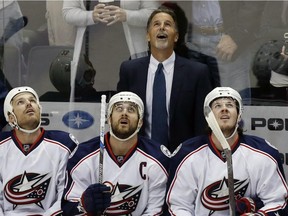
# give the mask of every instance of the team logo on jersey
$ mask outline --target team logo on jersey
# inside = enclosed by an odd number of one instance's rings
[[[210,211],[209,215],[211,215],[216,211],[220,211],[229,209],[229,196],[228,181],[229,180],[224,177],[222,180],[215,182],[204,189],[201,195],[201,201],[205,208],[209,209]],[[248,179],[242,181],[234,179],[234,185],[235,199],[239,199],[244,196],[245,193],[247,189],[249,183]]]
[[[94,123],[94,119],[92,115],[91,115],[87,112],[80,110],[74,110],[76,111],[72,111],[65,114],[62,119],[63,123],[67,126],[74,129],[85,129],[89,127]]]
[[[42,174],[32,173],[26,173],[26,170],[23,174],[15,177],[6,183],[8,184],[5,185],[4,192],[5,198],[11,203],[13,204],[13,209],[15,209],[18,205],[35,204],[43,209],[43,207],[41,201],[44,200],[48,189],[51,178],[48,174],[40,175]]]
[[[105,214],[105,215],[109,216],[120,215],[131,216],[133,211],[136,209],[139,201],[143,186],[143,185],[134,186],[126,185],[122,185],[117,183],[113,188],[112,192],[111,202],[110,206],[106,209]]]

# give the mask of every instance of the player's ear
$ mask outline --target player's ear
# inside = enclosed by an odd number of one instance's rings
[[[143,119],[140,119],[138,123],[138,128],[140,129],[142,127],[143,123]]]
[[[16,121],[15,116],[10,113],[8,115],[9,121],[10,123],[14,123]]]
[[[240,124],[242,120],[242,116],[240,115],[239,114],[237,121],[238,124]]]

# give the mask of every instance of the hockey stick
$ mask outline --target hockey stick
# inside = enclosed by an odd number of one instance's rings
[[[235,216],[235,206],[234,187],[234,182],[233,171],[232,158],[231,149],[219,126],[217,121],[210,107],[209,106],[205,106],[204,110],[204,114],[209,126],[219,141],[224,151],[226,158],[227,163],[228,179],[229,198],[230,216]]]
[[[104,146],[105,148],[104,142],[105,124],[106,106],[106,95],[102,95],[101,98],[101,105],[100,122],[100,148],[99,165],[99,183],[102,183],[103,181],[103,162]]]

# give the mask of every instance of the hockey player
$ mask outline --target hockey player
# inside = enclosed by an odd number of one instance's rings
[[[89,215],[95,215],[99,212],[105,215],[127,215],[131,216],[150,215],[160,215],[164,201],[168,173],[167,172],[167,157],[161,152],[159,144],[147,138],[138,136],[138,132],[142,126],[144,110],[143,102],[137,95],[131,92],[121,92],[114,95],[109,101],[107,115],[110,131],[105,134],[105,143],[103,168],[103,184],[99,182],[99,153],[100,138],[96,137],[86,142],[80,144],[78,149],[74,156],[68,161],[68,179],[67,186],[64,193],[63,208],[64,215],[84,215],[85,211]]]
[[[264,216],[287,215],[284,211],[285,207],[287,208],[288,187],[282,174],[283,169],[280,159],[278,150],[263,139],[255,136],[248,135],[244,135],[241,128],[238,125],[240,121],[242,112],[242,99],[238,92],[231,88],[227,87],[218,87],[211,91],[205,98],[204,107],[210,107],[224,136],[231,147],[234,173],[234,191],[236,202],[236,215]],[[172,158],[171,165],[176,167],[171,168],[172,175],[166,201],[171,215],[216,216],[229,215],[229,196],[227,180],[227,167],[226,156],[220,143],[212,131],[209,135],[196,137],[190,139],[184,142],[177,154]]]
[[[41,123],[41,107],[37,93],[31,87],[18,87],[11,90],[7,95],[4,102],[4,114],[7,121],[11,126],[13,130],[0,133],[0,186],[1,190],[0,197],[0,215],[60,215],[62,211],[61,208],[61,200],[63,193],[65,181],[65,171],[67,163],[69,157],[76,148],[78,143],[72,135],[61,131],[47,131],[40,127]]]

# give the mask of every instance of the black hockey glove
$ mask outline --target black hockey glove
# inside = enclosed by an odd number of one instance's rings
[[[110,187],[107,186],[103,184],[97,183],[95,184],[91,184],[83,193],[81,197],[81,203],[83,207],[88,214],[89,216],[96,215],[100,213],[103,213],[106,208],[110,206],[111,198]]]
[[[236,200],[236,210],[237,214],[241,215],[245,213],[255,213],[256,211],[256,207],[255,203],[253,199],[248,197],[243,197],[238,200]]]

